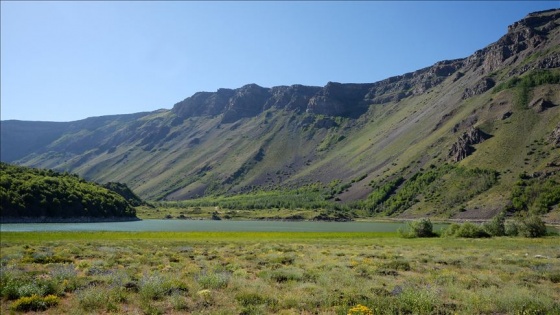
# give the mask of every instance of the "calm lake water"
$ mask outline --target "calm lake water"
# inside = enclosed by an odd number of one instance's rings
[[[301,222],[267,221],[237,221],[189,220],[141,220],[143,221],[121,222],[83,223],[36,223],[0,224],[0,231],[6,231],[30,232],[37,231],[263,231],[267,232],[271,231],[292,232],[395,232],[400,227],[406,226],[404,223],[380,222],[309,222],[305,221]],[[434,224],[434,230],[438,230],[445,225]]]

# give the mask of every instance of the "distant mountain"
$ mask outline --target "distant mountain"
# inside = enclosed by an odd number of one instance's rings
[[[323,87],[297,85],[266,88],[251,84],[239,88],[197,93],[174,105],[172,109],[128,115],[98,117],[67,123],[1,121],[1,160],[24,165],[73,172],[98,182],[117,181],[127,183],[141,198],[153,200],[181,200],[207,195],[230,195],[249,191],[296,188],[315,183],[329,184],[339,183],[342,188],[333,199],[365,211],[404,217],[427,215],[457,218],[487,218],[504,209],[539,211],[560,218],[557,201],[542,201],[560,179],[560,9],[531,13],[508,27],[507,33],[495,42],[466,58],[439,62],[429,67],[373,83],[349,84],[330,82]],[[542,194],[531,195],[530,189],[542,190]]]
[[[51,170],[43,170],[0,163],[0,221],[5,222],[50,221],[78,220],[82,221],[109,220],[131,220],[136,219],[135,210],[127,200],[118,193],[94,183],[88,182],[75,175],[59,173]],[[111,187],[118,186],[120,191],[126,191],[126,186],[112,184]]]

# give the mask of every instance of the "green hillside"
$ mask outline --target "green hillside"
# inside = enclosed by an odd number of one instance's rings
[[[37,218],[49,220],[54,219],[84,218],[93,219],[136,219],[135,209],[120,195],[97,184],[86,181],[75,175],[59,173],[51,170],[43,170],[11,165],[4,163],[0,163],[0,217],[2,221],[12,221],[24,218],[28,219]]]

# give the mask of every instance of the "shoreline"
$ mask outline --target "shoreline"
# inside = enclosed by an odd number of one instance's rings
[[[83,223],[114,222],[123,222],[142,221],[142,219],[135,217],[74,217],[67,218],[57,217],[22,217],[18,218],[14,217],[0,217],[0,224],[6,224],[29,223]]]
[[[42,217],[38,218],[30,217],[17,218],[11,217],[0,217],[0,224],[14,224],[37,223],[100,223],[123,222],[133,222],[147,220],[189,221],[187,220],[198,221],[238,221],[287,222],[328,222],[332,223],[367,222],[405,223],[416,220],[411,218],[382,218],[370,219],[358,218],[346,221],[328,220],[281,218],[235,218],[227,219],[225,218],[218,220],[210,218],[195,218],[191,217],[177,218],[159,218],[143,219],[136,217],[111,217],[97,218],[85,217],[63,218],[52,218]],[[462,223],[469,222],[479,224],[491,221],[487,219],[456,219],[438,220],[436,219],[431,222],[437,224],[443,224]],[[555,221],[549,222],[545,221],[545,225],[554,228],[560,228],[560,222]]]

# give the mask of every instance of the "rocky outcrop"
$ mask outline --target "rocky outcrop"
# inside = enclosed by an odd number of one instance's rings
[[[542,44],[547,41],[548,34],[557,27],[560,16],[560,10],[554,9],[530,14],[523,19],[508,26],[508,32],[497,41],[483,49],[477,51],[466,60],[466,68],[478,68],[482,74],[488,74],[506,65],[510,65],[519,59],[529,55]],[[551,68],[560,66],[558,54],[551,55],[538,58],[532,63],[523,65],[522,68],[515,68],[510,75],[517,75],[534,68]]]
[[[330,82],[314,96],[311,98],[308,104],[307,112],[332,116],[358,117],[367,110],[367,104],[364,100],[364,96],[372,84],[345,84]]]
[[[219,89],[215,92],[198,92],[184,100],[174,105],[173,110],[176,115],[182,118],[204,116],[213,116],[221,114],[228,103],[230,98],[235,94],[235,91],[231,89]]]
[[[316,121],[315,122],[313,126],[314,126],[314,128],[318,129],[322,128],[327,129],[335,127],[339,126],[338,125],[333,119],[326,117],[325,118],[321,118]]]
[[[486,77],[484,78],[483,78],[479,81],[473,86],[469,88],[466,88],[462,96],[462,100],[469,98],[473,96],[482,94],[490,89],[495,86],[495,82],[492,78]]]
[[[543,98],[539,98],[533,102],[528,106],[531,108],[532,108],[538,113],[542,112],[546,110],[555,106],[556,105],[549,100]]]
[[[457,72],[464,64],[464,59],[458,59],[454,60],[448,60],[439,62],[430,67],[425,68],[406,74],[389,78],[372,84],[372,85],[365,96],[365,100],[369,103],[374,104],[381,104],[393,101],[399,101],[404,98],[424,93],[429,89],[441,83],[448,77]]]
[[[560,147],[560,123],[558,123],[558,124],[549,137],[549,141],[556,147]]]
[[[453,161],[458,162],[464,159],[475,151],[473,145],[483,142],[488,136],[477,128],[472,127],[463,133],[451,147],[449,154]]]
[[[253,117],[264,111],[264,105],[270,97],[270,89],[261,87],[255,84],[250,84],[235,90],[235,94],[230,98],[225,110],[222,120],[223,123],[231,123],[245,117]]]
[[[299,112],[303,112],[307,109],[310,99],[321,91],[322,87],[298,85],[272,87],[270,90],[271,97],[267,101],[264,106],[265,109],[274,108],[291,110]]]

